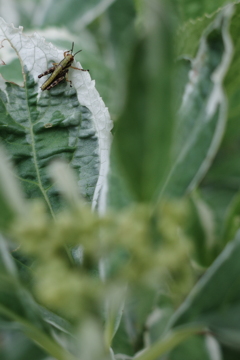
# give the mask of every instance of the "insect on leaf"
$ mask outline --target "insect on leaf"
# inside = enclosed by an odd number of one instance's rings
[[[20,60],[24,77],[24,86],[22,87],[2,79],[0,83],[0,107],[1,111],[0,130],[0,138],[10,154],[17,168],[18,176],[28,197],[40,197],[44,198],[49,208],[50,212],[54,213],[60,206],[58,191],[52,183],[46,169],[50,162],[56,158],[66,160],[75,170],[80,191],[84,197],[96,207],[98,203],[100,192],[103,187],[108,169],[108,157],[111,138],[110,131],[112,124],[108,111],[94,86],[88,73],[71,69],[70,79],[73,85],[72,89],[66,81],[49,91],[42,92],[41,87],[43,81],[38,79],[38,75],[45,71],[52,62],[59,63],[63,58],[63,51],[56,48],[50,43],[46,43],[44,39],[36,34],[32,36],[26,36],[22,34],[22,28],[15,28],[0,18],[0,41],[7,40],[16,52]],[[73,62],[74,67],[83,68],[80,64]]]

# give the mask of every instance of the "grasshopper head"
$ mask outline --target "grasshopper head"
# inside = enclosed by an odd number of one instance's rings
[[[73,55],[74,41],[72,44],[72,48],[69,50],[65,52],[64,53],[64,58],[66,58],[69,65],[71,65],[74,60],[74,56],[81,51],[83,50],[80,50],[78,51],[74,54]]]

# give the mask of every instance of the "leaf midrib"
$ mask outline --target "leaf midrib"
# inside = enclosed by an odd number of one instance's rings
[[[55,217],[51,204],[44,188],[42,184],[41,176],[39,170],[38,164],[37,157],[35,142],[35,138],[33,128],[33,124],[29,107],[28,102],[28,91],[26,83],[26,81],[24,81],[24,85],[26,96],[27,107],[29,124],[31,125],[29,127],[31,139],[32,140],[31,144],[33,157],[34,165],[35,166],[38,183],[37,184],[39,187],[48,206],[50,211],[53,218],[55,218]]]

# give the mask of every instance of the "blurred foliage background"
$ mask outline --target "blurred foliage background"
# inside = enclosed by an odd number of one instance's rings
[[[2,208],[1,226],[3,230],[11,224],[9,233],[16,241],[7,245],[0,237],[1,257],[1,274],[0,310],[4,313],[0,323],[2,347],[0,357],[5,360],[34,359],[76,359],[80,352],[80,359],[129,359],[148,345],[150,350],[140,356],[140,360],[152,360],[170,350],[160,359],[177,360],[231,360],[239,358],[240,328],[239,254],[240,174],[239,153],[240,149],[239,66],[240,3],[236,1],[179,0],[175,1],[111,0],[74,0],[4,1],[0,0],[0,13],[6,22],[23,27],[26,34],[37,33],[63,50],[69,49],[74,40],[76,50],[84,49],[77,57],[84,68],[90,69],[90,74],[116,125],[113,131],[114,137],[111,155],[111,171],[109,176],[108,213],[100,218],[77,198],[77,206],[72,204],[57,215],[55,220],[48,218],[46,208],[36,201],[12,224],[11,210],[24,208],[20,200],[11,203],[6,184],[1,185],[0,197]],[[4,41],[0,53],[7,66],[1,65],[1,72],[5,79],[18,83],[22,82],[21,66],[13,49]],[[78,264],[69,264],[69,251],[62,251],[65,245],[72,247],[72,257]],[[125,305],[122,298],[128,281],[129,285]],[[82,248],[78,249],[79,241],[84,249],[86,262],[82,263]],[[104,346],[112,348],[109,354],[103,346],[102,335],[104,331]],[[20,251],[15,247],[18,240],[23,245]],[[71,332],[70,322],[74,329],[74,340]],[[30,296],[31,291],[41,306]],[[187,296],[195,283],[195,290]],[[99,273],[105,279],[99,282]],[[17,350],[10,345],[17,343]],[[13,253],[10,257],[8,247]]]

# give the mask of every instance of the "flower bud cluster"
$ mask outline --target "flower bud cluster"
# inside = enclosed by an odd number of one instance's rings
[[[189,253],[191,249],[190,243],[185,234],[184,229],[188,210],[185,202],[173,202],[167,201],[162,203],[154,213],[149,205],[139,205],[117,212],[111,212],[102,217],[92,212],[89,206],[81,203],[75,208],[62,211],[53,220],[47,213],[42,203],[35,202],[31,205],[28,216],[18,219],[13,228],[12,233],[21,244],[20,250],[33,258],[34,286],[36,296],[40,302],[52,309],[59,312],[72,319],[87,311],[96,312],[100,309],[104,296],[113,285],[122,284],[148,286],[157,290],[168,283],[168,288],[174,292],[184,292],[186,287],[192,286],[192,279],[189,275]],[[81,250],[82,255],[78,261],[70,255],[73,248]]]

